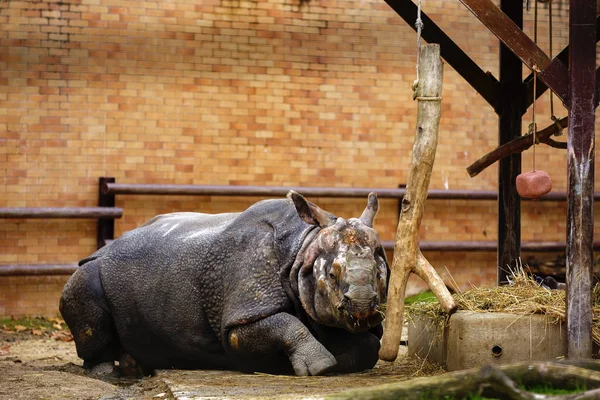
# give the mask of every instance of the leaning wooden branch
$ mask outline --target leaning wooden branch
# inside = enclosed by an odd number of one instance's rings
[[[406,286],[410,272],[415,272],[426,281],[446,311],[451,312],[457,308],[454,300],[435,270],[420,252],[418,236],[436,151],[438,130],[441,112],[442,68],[439,45],[433,44],[421,47],[419,71],[420,80],[417,87],[416,98],[418,102],[417,128],[405,194],[402,201],[402,210],[396,234],[394,254],[388,291],[388,301],[386,315],[385,329],[379,356],[382,360],[393,361],[397,358],[403,324],[404,300]]]
[[[597,399],[600,394],[600,374],[597,360],[589,360],[587,364],[593,369],[551,362],[536,362],[505,365],[499,367],[493,366],[486,366],[482,368],[459,371],[426,378],[418,378],[406,381],[360,389],[351,390],[326,396],[325,399],[354,399],[358,398],[364,400],[376,399],[380,400],[393,399],[418,400],[425,399],[466,398],[478,394],[486,397],[507,399],[570,400]],[[572,390],[578,388],[583,388],[588,391],[564,395],[544,395],[531,393],[518,387],[514,382],[518,382],[526,387],[537,386],[548,386],[558,389]]]
[[[489,153],[485,155],[467,167],[467,171],[472,178],[497,161],[507,156],[525,151],[532,146],[532,134],[526,134],[515,139],[503,145],[498,147]],[[536,136],[540,143],[544,143],[552,147],[566,149],[566,143],[553,140],[551,136],[555,135],[568,126],[568,117],[564,117],[553,124],[540,131],[536,132]]]

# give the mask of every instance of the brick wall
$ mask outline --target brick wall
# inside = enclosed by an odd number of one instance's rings
[[[415,127],[417,104],[411,100],[416,58],[416,34],[381,0],[342,1],[314,0],[300,6],[297,0],[230,1],[226,0],[122,1],[113,0],[19,1],[7,0],[0,5],[0,207],[96,206],[97,180],[99,176],[115,176],[118,182],[151,183],[368,187],[394,187],[406,181]],[[497,120],[493,111],[449,65],[444,66],[443,111],[437,157],[430,188],[496,190],[496,165],[471,180],[464,168],[497,145]],[[95,250],[95,222],[82,220],[0,220],[0,264],[33,263],[74,263]],[[497,236],[497,205],[489,201],[435,201],[427,203],[421,234],[421,240],[495,240]],[[458,2],[429,0],[423,8],[481,67],[497,76],[498,41]],[[257,199],[210,197],[185,197],[119,196],[116,205],[125,209],[123,218],[116,222],[117,236],[159,213],[184,210],[209,212],[240,211]],[[54,314],[64,277],[0,278],[0,315]],[[495,282],[496,256],[492,253],[426,253],[443,276],[449,272],[461,287]],[[565,240],[566,206],[557,203],[524,203],[522,240]],[[566,152],[539,145],[536,164],[551,173],[556,190],[566,190]],[[383,238],[391,241],[395,232],[397,202],[384,199],[376,224]],[[358,215],[367,201],[315,199],[324,208],[345,217]],[[555,52],[566,44],[568,10],[563,2],[554,2]],[[550,124],[548,99],[545,95],[538,107],[540,127]],[[541,5],[540,43],[547,50],[547,7]],[[526,31],[531,33],[533,13],[526,14]],[[524,169],[530,169],[530,150],[523,155]],[[567,112],[555,101],[559,117]]]

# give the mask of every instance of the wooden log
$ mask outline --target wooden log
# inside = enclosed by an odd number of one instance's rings
[[[495,367],[487,366],[477,369],[464,370],[432,377],[418,378],[396,383],[382,385],[366,388],[350,390],[326,396],[325,399],[360,399],[365,400],[376,399],[380,400],[393,399],[417,400],[428,399],[467,398],[475,394],[484,394],[488,397],[507,399],[560,399],[567,400],[599,398],[600,392],[600,374],[595,367],[591,370],[577,366],[565,365],[549,362],[528,362]],[[573,390],[579,388],[585,388],[586,392],[561,396],[533,394],[517,387],[516,382],[526,386],[547,385],[559,389]]]
[[[403,323],[405,289],[411,271],[418,271],[420,276],[426,280],[446,310],[450,312],[456,308],[454,301],[447,289],[428,262],[420,255],[418,235],[437,147],[437,141],[441,110],[441,100],[443,69],[439,45],[431,44],[420,47],[419,81],[415,92],[418,102],[418,109],[416,133],[407,184],[401,206],[401,213],[395,237],[395,247],[388,290],[388,301],[384,334],[379,356],[382,360],[391,361],[395,360],[398,353]]]
[[[0,218],[37,218],[41,219],[58,218],[79,218],[90,219],[107,218],[112,219],[121,217],[123,212],[122,208],[96,207],[45,208],[36,208],[23,207],[19,208],[0,208]]]

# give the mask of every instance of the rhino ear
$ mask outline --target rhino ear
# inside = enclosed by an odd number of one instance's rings
[[[372,192],[368,196],[368,203],[360,218],[360,221],[367,226],[373,228],[373,222],[378,210],[378,199],[376,193]]]
[[[335,218],[331,215],[314,204],[308,201],[300,194],[292,190],[290,190],[287,197],[292,200],[299,216],[306,224],[315,225],[324,228],[333,225],[335,222]]]

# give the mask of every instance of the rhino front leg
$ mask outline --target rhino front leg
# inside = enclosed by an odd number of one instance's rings
[[[337,373],[348,373],[357,372],[373,368],[378,360],[378,353],[380,346],[380,342],[377,333],[365,332],[352,334],[340,329],[319,326],[314,327],[316,337],[335,357],[337,361],[337,365],[333,371]]]
[[[285,313],[279,313],[249,324],[238,326],[229,332],[229,343],[232,349],[245,355],[252,354],[256,357],[259,353],[267,356],[275,351],[283,351],[289,359],[297,376],[318,375],[324,374],[336,366],[336,359],[323,345],[316,340],[305,325],[292,315]]]

